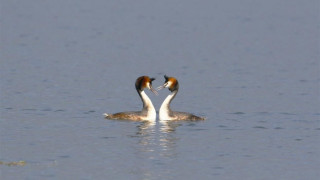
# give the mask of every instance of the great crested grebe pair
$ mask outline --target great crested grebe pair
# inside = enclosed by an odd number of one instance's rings
[[[138,121],[156,121],[156,111],[150,99],[143,90],[147,88],[157,95],[157,91],[152,87],[152,82],[156,78],[150,78],[147,76],[140,76],[136,81],[135,86],[138,93],[143,103],[142,111],[126,112],[121,112],[114,114],[104,114],[105,118],[110,119],[120,119]],[[177,79],[173,77],[169,77],[165,75],[165,83],[161,86],[156,89],[160,90],[164,88],[168,88],[171,93],[166,98],[163,102],[160,108],[159,113],[159,120],[203,120],[206,118],[196,116],[192,114],[185,112],[178,112],[170,110],[170,104],[178,92],[179,86]]]

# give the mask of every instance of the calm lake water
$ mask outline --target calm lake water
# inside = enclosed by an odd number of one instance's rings
[[[26,1],[2,0],[1,5],[1,48],[0,161],[0,179],[80,179],[84,180],[95,179],[169,179],[288,179],[292,180],[309,179],[318,179],[320,175],[320,90],[319,43],[320,35],[319,0],[305,1],[296,0],[286,1],[214,1],[208,0],[198,1],[184,0],[168,1],[103,1],[67,1],[63,0],[47,1],[30,0]],[[148,124],[137,122],[105,120],[101,114],[141,109],[141,102],[134,88],[134,82],[138,76],[147,75],[155,77],[154,88],[163,84],[163,74],[176,77],[180,84],[180,91],[172,103],[172,109],[207,117],[203,122],[182,122]],[[146,91],[157,110],[169,92],[166,88],[156,96]],[[7,164],[24,160],[25,166]]]

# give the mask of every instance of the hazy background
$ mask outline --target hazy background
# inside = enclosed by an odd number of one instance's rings
[[[25,167],[10,167],[0,164],[0,176],[4,179],[185,179],[304,179],[315,179],[319,178],[320,156],[319,127],[320,117],[320,83],[319,50],[320,33],[319,0],[306,1],[294,0],[280,1],[272,0],[268,1],[176,0],[151,1],[141,0],[134,1],[122,0],[113,1],[97,0],[92,1],[76,0],[28,0],[2,0],[0,4],[0,62],[1,81],[0,162],[26,161]],[[163,74],[179,78],[180,90],[172,105],[173,110],[184,111],[207,117],[205,122],[197,123],[183,122],[168,126],[159,123],[150,127],[130,122],[106,121],[101,114],[105,112],[111,113],[128,110],[140,110],[141,103],[134,88],[134,82],[138,76],[147,75],[157,78],[153,84],[156,88],[164,82]],[[158,110],[169,90],[161,90],[159,97],[147,92]]]

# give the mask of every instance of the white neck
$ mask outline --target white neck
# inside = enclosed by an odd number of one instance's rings
[[[155,121],[156,119],[156,111],[153,105],[151,100],[150,99],[144,91],[142,91],[138,94],[140,94],[141,99],[143,103],[143,107],[142,111],[146,111],[147,112],[147,116],[145,120]]]
[[[170,108],[170,104],[173,99],[175,96],[177,92],[178,91],[174,91],[170,94],[169,94],[163,102],[160,108],[159,113],[159,120],[172,120],[172,118],[170,116],[171,109]]]

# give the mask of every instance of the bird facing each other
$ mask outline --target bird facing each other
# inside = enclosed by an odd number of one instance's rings
[[[126,120],[143,121],[155,121],[156,119],[156,111],[150,99],[144,91],[145,88],[147,88],[153,92],[154,94],[158,95],[157,91],[152,88],[152,81],[156,79],[154,78],[150,78],[147,76],[142,76],[138,78],[137,79],[135,83],[135,87],[142,101],[143,105],[143,107],[141,111],[121,112],[114,114],[108,114],[106,113],[104,114],[105,118],[110,119],[122,119]]]
[[[135,86],[138,93],[143,103],[143,107],[141,111],[121,112],[114,114],[104,114],[105,118],[110,119],[120,119],[124,120],[143,121],[156,121],[156,112],[154,107],[150,99],[144,91],[144,88],[148,88],[150,90],[155,94],[158,95],[156,91],[152,88],[152,82],[156,78],[150,78],[147,76],[140,76],[136,81]],[[163,102],[160,108],[159,113],[159,120],[163,121],[168,120],[194,120],[192,121],[199,120],[203,120],[206,118],[196,116],[192,114],[184,112],[176,112],[171,110],[170,105],[171,101],[173,100],[177,93],[179,89],[179,84],[176,78],[172,77],[164,76],[166,82],[161,86],[156,89],[160,90],[164,88],[168,88],[171,92],[166,98]]]
[[[190,113],[184,112],[171,111],[170,104],[173,99],[174,99],[178,92],[179,88],[179,84],[177,79],[173,77],[169,77],[165,75],[164,77],[165,79],[165,83],[161,86],[156,89],[159,90],[160,90],[164,88],[168,88],[171,93],[172,94],[169,94],[163,102],[160,108],[159,113],[159,120],[163,121],[164,120],[194,120],[192,121],[199,120],[203,120],[206,118],[196,116]]]

